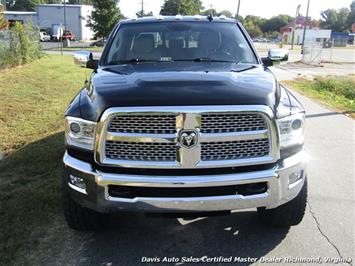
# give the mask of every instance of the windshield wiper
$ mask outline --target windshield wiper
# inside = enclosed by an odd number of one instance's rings
[[[145,59],[133,58],[133,59],[117,61],[112,61],[108,64],[112,65],[123,64],[132,63],[149,62],[165,62],[167,61],[157,60],[149,60]]]
[[[194,62],[216,62],[233,63],[237,63],[234,61],[226,60],[222,60],[207,58],[195,58],[193,59],[182,59],[172,60],[175,61],[184,61],[189,62],[187,61]]]

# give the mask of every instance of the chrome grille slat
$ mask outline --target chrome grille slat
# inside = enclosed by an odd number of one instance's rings
[[[106,141],[106,156],[111,159],[122,160],[147,161],[176,161],[176,145],[172,143],[148,143],[128,142],[110,141]]]
[[[176,115],[152,115],[146,114],[148,115],[119,115],[114,117],[111,121],[109,125],[108,132],[130,133],[155,134],[174,134],[176,131],[175,123],[176,124]]]
[[[212,114],[203,114],[201,118],[201,133],[216,133],[239,132],[254,131],[263,130],[267,129],[267,125],[265,120],[262,115],[258,114],[246,114],[242,113],[236,114],[237,113],[219,114],[214,113]]]
[[[244,140],[232,142],[219,142],[201,143],[201,160],[204,161],[232,160],[248,158],[253,158],[262,157],[268,155],[270,150],[269,143],[269,139],[256,139],[254,140]]]

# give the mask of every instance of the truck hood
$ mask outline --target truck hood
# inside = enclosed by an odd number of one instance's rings
[[[266,105],[274,109],[278,99],[277,82],[271,71],[259,65],[201,62],[168,62],[164,63],[145,63],[114,66],[100,68],[92,74],[91,81],[87,84],[87,88],[82,91],[80,98],[80,111],[82,118],[93,121],[98,121],[105,110],[111,107],[156,106],[183,106],[206,105]]]

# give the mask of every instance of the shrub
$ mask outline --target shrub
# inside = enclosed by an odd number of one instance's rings
[[[41,57],[42,55],[41,45],[39,39],[39,33],[38,29],[34,27],[29,23],[24,26],[20,23],[16,23],[10,30],[0,32],[0,68],[11,67],[28,63]]]
[[[339,96],[343,96],[351,100],[355,100],[355,81],[351,79],[347,78],[342,78],[338,77],[338,78],[317,77],[314,84],[314,89],[318,91],[320,91],[329,92]]]

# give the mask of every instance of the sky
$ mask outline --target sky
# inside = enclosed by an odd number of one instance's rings
[[[301,14],[306,15],[307,0],[241,0],[240,13],[242,16],[251,15],[262,16],[260,17],[268,18],[280,14],[287,14],[293,16],[295,16],[297,6],[301,3]],[[338,9],[344,7],[349,7],[352,1],[353,0],[310,0],[310,15],[312,18],[319,19],[321,11],[331,8]],[[235,14],[237,11],[237,6],[238,0],[202,0],[204,8],[210,8],[211,3],[216,11],[228,10]],[[124,15],[128,17],[133,17],[137,11],[141,9],[141,0],[121,0],[119,5]],[[144,5],[145,11],[153,11],[154,15],[159,14],[160,8],[165,0],[144,0]]]

